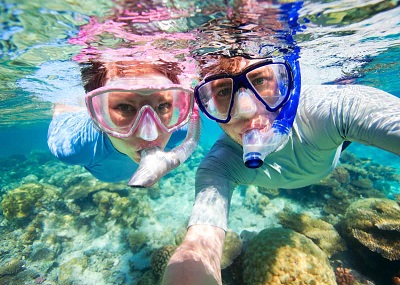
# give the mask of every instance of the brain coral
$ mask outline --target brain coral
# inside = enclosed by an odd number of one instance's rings
[[[176,249],[178,247],[174,245],[165,245],[160,248],[154,250],[151,256],[151,262],[152,270],[154,274],[157,278],[161,278],[167,265],[170,258]]]
[[[245,284],[254,285],[301,285],[336,285],[335,276],[327,257],[322,250],[307,237],[292,230],[280,228],[263,229],[250,243],[245,253],[243,263],[243,277]]]

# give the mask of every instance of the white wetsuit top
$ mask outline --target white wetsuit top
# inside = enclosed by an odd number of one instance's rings
[[[232,192],[236,185],[245,184],[273,188],[281,188],[290,189],[303,187],[317,182],[331,173],[337,164],[340,156],[342,143],[346,140],[376,147],[400,155],[400,98],[375,88],[357,85],[337,86],[326,85],[304,86],[301,93],[299,105],[290,137],[287,143],[282,149],[267,156],[262,167],[255,169],[248,168],[244,165],[242,147],[225,134],[220,137],[200,164],[196,174],[196,199],[188,225],[200,224],[213,225],[227,230],[229,206]]]

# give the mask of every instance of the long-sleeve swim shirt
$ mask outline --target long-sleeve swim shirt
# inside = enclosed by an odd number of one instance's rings
[[[337,86],[329,85],[320,85],[316,86],[304,86],[301,93],[299,105],[291,133],[288,141],[282,149],[271,154],[266,157],[262,166],[256,169],[247,168],[243,162],[243,151],[242,146],[235,142],[226,133],[221,135],[199,166],[196,175],[196,198],[189,225],[200,224],[212,225],[227,230],[229,206],[233,189],[238,185],[253,185],[262,187],[291,189],[303,187],[311,184],[316,183],[333,171],[338,162],[342,145],[345,140],[377,147],[395,154],[400,155],[400,98],[375,88],[358,85]]]
[[[55,117],[50,124],[49,128],[47,141],[50,151],[59,159],[67,164],[83,166],[86,169],[95,177],[100,180],[107,182],[117,182],[129,179],[139,165],[126,155],[118,151],[112,144],[107,135],[96,127],[90,117],[87,111],[73,113],[63,113]],[[166,150],[173,149],[186,135],[187,131],[183,128],[173,133],[166,147]]]

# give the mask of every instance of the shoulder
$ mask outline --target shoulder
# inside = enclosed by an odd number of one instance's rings
[[[87,112],[80,112],[76,113],[64,113],[56,116],[49,125],[47,142],[50,150],[56,157],[67,163],[84,165],[88,163],[90,155],[90,153],[94,151],[94,147],[101,137],[101,132],[97,130]]]
[[[223,133],[213,146],[209,152],[201,162],[198,168],[197,175],[203,177],[212,177],[228,181],[239,182],[237,181],[246,182],[250,180],[248,171],[249,169],[243,164],[243,151],[241,146],[235,142],[225,134]],[[255,175],[249,175],[252,177]]]

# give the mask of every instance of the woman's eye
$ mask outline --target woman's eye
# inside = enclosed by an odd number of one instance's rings
[[[115,109],[116,109],[121,112],[126,113],[133,113],[135,111],[133,106],[132,106],[128,104],[120,104],[118,105],[117,105]]]
[[[162,103],[157,106],[157,112],[161,114],[165,114],[169,113],[169,112],[171,108],[171,103],[167,102],[163,103]]]

